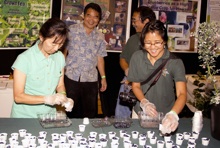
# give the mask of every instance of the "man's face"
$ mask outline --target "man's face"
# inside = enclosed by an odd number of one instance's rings
[[[93,30],[98,24],[100,20],[99,19],[99,13],[91,8],[90,7],[84,15],[84,27],[85,27],[90,30]]]
[[[149,22],[149,21],[147,18],[143,23],[141,20],[139,12],[134,12],[132,18],[132,25],[135,29],[137,33],[140,33],[147,22]]]

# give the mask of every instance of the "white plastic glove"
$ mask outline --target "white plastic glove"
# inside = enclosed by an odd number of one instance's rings
[[[162,121],[162,126],[161,130],[162,134],[167,134],[168,132],[168,134],[176,130],[179,124],[179,118],[176,112],[172,111],[171,111],[167,113]]]
[[[71,112],[74,105],[74,101],[70,98],[67,98],[67,102],[66,102],[61,105],[65,107],[65,111],[70,112]]]
[[[64,94],[56,93],[57,94],[49,95],[44,97],[44,103],[49,105],[53,105],[52,106],[56,104],[59,105],[65,103],[63,102],[67,102],[67,99],[65,95]]]
[[[140,107],[141,107],[145,115],[146,114],[148,116],[154,117],[157,116],[156,106],[152,103],[151,103],[145,98],[143,99],[142,99],[140,103]]]

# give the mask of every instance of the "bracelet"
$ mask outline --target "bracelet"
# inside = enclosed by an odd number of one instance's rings
[[[104,75],[100,77],[103,79],[107,77]]]
[[[58,93],[66,95],[66,93],[67,92],[63,91]]]

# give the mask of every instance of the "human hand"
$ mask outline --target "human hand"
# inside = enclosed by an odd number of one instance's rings
[[[146,98],[145,98],[141,100],[140,105],[140,106],[145,114],[152,117],[156,117],[158,115],[158,111],[157,113],[156,108],[154,104],[149,102]]]
[[[67,102],[66,102],[61,105],[65,107],[65,111],[70,112],[71,112],[74,105],[74,101],[70,98],[67,98]]]
[[[129,85],[131,83],[127,80],[123,80],[119,83]]]
[[[125,76],[129,76],[128,75],[129,68],[128,68],[124,71],[125,75]]]
[[[175,131],[179,124],[179,118],[176,112],[172,111],[171,111],[167,113],[162,121],[162,126],[163,128],[161,130],[162,134],[167,134],[168,132],[168,134],[174,131]]]
[[[44,103],[49,105],[53,105],[52,106],[56,104],[59,105],[67,101],[67,99],[65,95],[64,94],[56,93],[57,94],[49,95],[44,97]]]
[[[100,91],[102,92],[106,90],[107,88],[107,83],[105,78],[102,78],[101,81],[101,86]]]

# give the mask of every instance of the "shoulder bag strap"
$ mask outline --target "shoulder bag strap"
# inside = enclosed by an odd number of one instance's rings
[[[162,70],[168,61],[168,60],[177,58],[172,54],[170,52],[170,54],[169,58],[164,61],[163,62],[152,74],[148,77],[145,81],[141,82],[141,85],[143,85],[147,83],[159,72],[159,74],[155,77],[154,81],[150,84],[150,86],[144,94],[144,95],[149,91],[152,86],[156,84],[156,83],[160,77],[162,73]]]

